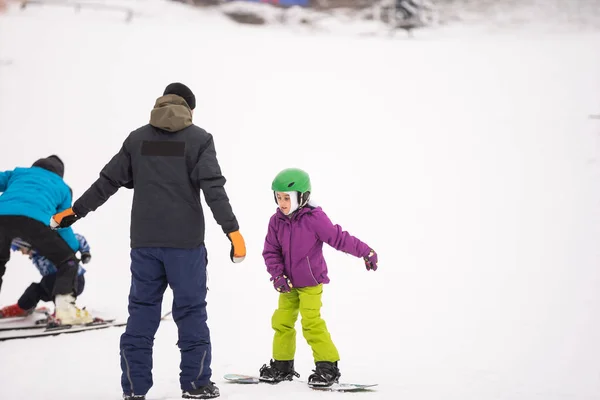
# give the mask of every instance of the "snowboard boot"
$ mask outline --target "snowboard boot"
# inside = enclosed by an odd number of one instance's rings
[[[215,386],[213,382],[209,382],[208,384],[189,391],[183,391],[182,398],[189,399],[208,399],[215,398],[220,396],[219,388]]]
[[[130,394],[132,395],[123,394],[123,400],[146,400],[145,395],[136,395]]]
[[[285,380],[292,381],[295,376],[299,378],[301,376],[296,372],[294,370],[294,360],[284,361],[270,360],[270,364],[268,367],[265,363],[260,369],[259,374],[259,379],[264,382],[278,383]]]
[[[330,362],[322,361],[320,362],[316,362],[316,367],[312,374],[309,376],[308,381],[309,385],[316,386],[322,386],[327,387],[339,382],[341,374],[338,368],[338,362]]]
[[[75,306],[75,297],[71,294],[67,295],[55,295],[55,318],[59,321],[61,325],[81,325],[90,323],[94,320],[87,310],[79,308]]]
[[[0,309],[0,318],[20,317],[24,317],[29,315],[33,313],[33,309],[27,310],[20,308],[18,304],[12,304],[14,305],[6,306]]]

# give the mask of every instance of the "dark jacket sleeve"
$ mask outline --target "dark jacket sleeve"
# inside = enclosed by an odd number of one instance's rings
[[[214,218],[226,234],[239,230],[239,226],[236,218],[234,214],[224,187],[226,180],[222,173],[216,156],[216,152],[212,135],[209,135],[209,139],[202,147],[196,164],[192,171],[190,178],[193,184],[198,188],[203,191],[206,202],[210,208]]]
[[[99,177],[92,185],[73,205],[74,210],[82,217],[86,216],[90,211],[94,211],[108,200],[120,187],[131,185],[133,180],[130,154],[127,148],[127,139],[120,150],[109,162],[102,170]]]

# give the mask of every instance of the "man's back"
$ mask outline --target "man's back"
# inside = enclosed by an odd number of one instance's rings
[[[217,159],[212,135],[191,123],[191,110],[180,96],[168,95],[158,99],[151,114],[150,123],[132,132],[124,142],[122,149],[105,167],[100,174],[100,178],[73,206],[84,215],[98,207],[122,185],[134,189],[131,223],[131,247],[159,247],[194,248],[204,242],[205,222],[199,194],[202,190],[216,220],[227,234],[239,228],[223,186],[227,180],[222,176]]]
[[[133,247],[178,247],[189,248],[196,247],[204,241],[204,216],[200,201],[200,185],[197,179],[192,178],[196,165],[207,145],[212,143],[212,136],[203,130],[193,125],[173,133],[162,131],[150,125],[146,125],[131,134],[125,145],[130,153],[134,192],[131,226],[131,239]],[[223,184],[226,179],[221,177]]]

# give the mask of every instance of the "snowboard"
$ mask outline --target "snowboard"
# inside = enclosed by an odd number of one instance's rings
[[[265,383],[273,385],[280,382],[274,382],[265,380],[261,380],[259,377],[255,376],[239,374],[225,374],[223,378],[233,383],[246,384],[252,384]],[[284,381],[287,382],[299,382],[304,383],[304,382],[293,380],[295,381]]]
[[[324,387],[326,386],[320,386],[310,385],[308,386],[314,390],[324,391],[347,392],[366,391],[370,391],[374,387],[379,384],[365,384],[343,383],[338,383],[330,386]]]
[[[364,384],[342,383],[334,384],[330,386],[317,386],[308,384],[306,381],[294,381],[296,382],[303,383],[312,389],[322,391],[352,392],[361,391],[369,391],[373,387],[377,386],[379,384]],[[258,377],[249,375],[237,374],[226,374],[223,378],[233,383],[244,384],[258,384],[260,383],[275,384],[267,381],[261,381]]]
[[[257,384],[261,382],[259,378],[254,376],[235,374],[226,374],[225,376],[224,374],[224,379],[235,383],[246,384]]]

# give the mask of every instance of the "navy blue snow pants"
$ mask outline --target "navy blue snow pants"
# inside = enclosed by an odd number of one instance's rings
[[[126,329],[120,340],[120,349],[122,376],[121,381],[123,394],[145,395],[153,385],[152,372],[153,361],[152,351],[155,334],[160,324],[161,307],[164,292],[168,284],[172,288],[173,296],[172,315],[177,326],[179,338],[177,344],[181,352],[180,375],[181,390],[190,390],[207,384],[211,377],[211,350],[210,333],[207,324],[206,299],[207,287],[207,251],[202,245],[193,249],[163,248],[135,248],[131,250],[131,269],[132,277],[128,308],[129,316]]]

